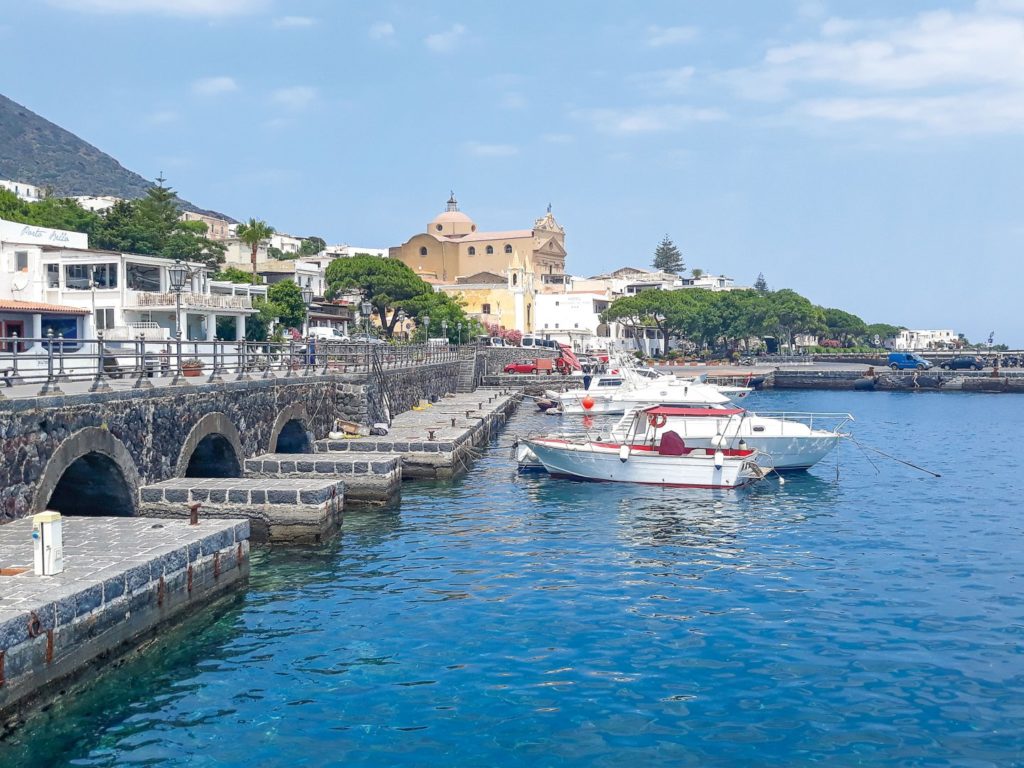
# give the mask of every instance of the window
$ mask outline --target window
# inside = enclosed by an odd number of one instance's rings
[[[513,250],[511,245],[507,243],[504,247],[504,253],[507,254],[512,254]]]
[[[490,314],[491,312],[491,305],[488,303],[484,303],[486,304],[482,304],[481,311],[482,314]]]
[[[579,324],[578,323],[574,323],[574,328],[578,329],[579,328]]]
[[[427,256],[429,250],[425,247],[420,247],[419,252],[420,256]]]
[[[437,231],[442,231],[443,229],[443,228],[442,224],[436,224],[435,227]]]
[[[28,251],[15,251],[15,263],[16,271],[21,272],[28,272]]]
[[[161,287],[160,282],[160,267],[133,263],[126,264],[126,273],[127,287],[131,290],[153,292],[160,292]]]
[[[558,329],[559,328],[559,324],[557,322],[554,327],[556,328],[554,329]]]
[[[486,253],[487,255],[491,255],[495,252],[493,246],[489,245],[486,248]]]
[[[559,301],[555,301],[555,305],[556,307],[560,305],[560,302]]]
[[[59,288],[59,264],[46,264],[46,280],[48,288]]]
[[[98,308],[95,312],[95,324],[97,330],[108,330],[114,328],[114,312],[113,308]]]
[[[516,286],[518,282],[518,275],[514,273],[512,277],[512,282],[513,286]]]
[[[113,289],[118,287],[117,276],[117,264],[70,264],[65,266],[65,288],[72,290],[89,290],[94,282],[96,289]]]
[[[476,249],[473,245],[468,248],[468,255],[472,256],[477,254],[476,253]]]

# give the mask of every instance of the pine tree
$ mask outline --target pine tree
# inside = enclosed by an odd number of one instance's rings
[[[656,249],[652,266],[656,269],[660,271],[672,274],[678,274],[684,270],[684,264],[682,255],[667,234]]]
[[[765,293],[769,292],[769,288],[763,273],[759,273],[758,277],[753,286],[755,290],[761,293]]]

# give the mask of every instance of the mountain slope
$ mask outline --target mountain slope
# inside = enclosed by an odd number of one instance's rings
[[[51,188],[54,194],[61,196],[86,195],[111,195],[130,199],[142,197],[153,183],[124,167],[115,159],[75,135],[0,94],[0,178],[15,180]],[[181,200],[182,209],[224,216],[215,212],[203,211],[187,201]]]

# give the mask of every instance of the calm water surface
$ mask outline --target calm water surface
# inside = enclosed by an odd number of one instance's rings
[[[406,483],[400,510],[350,515],[341,539],[322,547],[258,552],[249,589],[168,633],[146,653],[34,719],[0,747],[0,765],[351,766],[435,765],[668,766],[691,765],[1024,765],[1024,541],[1021,436],[1024,432],[1024,399],[1012,396],[804,392],[756,394],[747,403],[755,409],[853,410],[857,438],[940,472],[937,480],[849,445],[812,472],[734,494],[516,477],[508,448],[513,436],[554,423],[524,407],[470,475],[453,483]]]

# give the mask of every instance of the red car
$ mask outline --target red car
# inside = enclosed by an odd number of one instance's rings
[[[536,374],[538,371],[535,360],[524,360],[508,364],[504,368],[504,373],[529,374]]]

